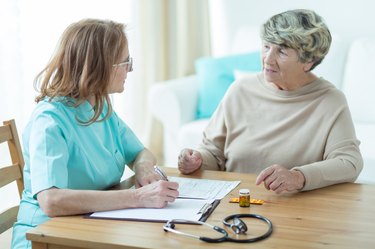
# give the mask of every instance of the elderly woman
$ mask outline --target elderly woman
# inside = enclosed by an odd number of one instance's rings
[[[262,72],[255,76],[238,80],[231,86],[205,129],[202,143],[198,150],[185,149],[180,152],[178,167],[182,173],[188,174],[200,169],[233,171],[259,174],[256,180],[256,184],[264,183],[265,187],[278,193],[285,191],[303,191],[315,189],[339,183],[355,181],[364,166],[350,113],[345,96],[328,81],[313,74],[311,70],[321,63],[328,52],[331,42],[330,32],[320,16],[309,10],[291,10],[272,16],[261,28],[262,48]]]

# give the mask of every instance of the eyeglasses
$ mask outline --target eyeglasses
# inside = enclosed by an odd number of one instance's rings
[[[133,70],[133,58],[131,57],[129,57],[127,61],[121,62],[117,64],[114,64],[113,67],[122,67],[127,65],[127,68],[128,72],[132,72]]]

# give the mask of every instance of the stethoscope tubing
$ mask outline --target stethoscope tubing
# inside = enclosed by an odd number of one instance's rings
[[[271,221],[267,218],[263,216],[256,214],[238,214],[229,216],[224,219],[224,224],[226,224],[229,219],[233,219],[235,217],[247,217],[259,219],[267,223],[268,227],[267,232],[260,236],[248,239],[234,239],[229,236],[228,232],[224,229],[220,227],[212,225],[208,223],[200,221],[195,221],[183,219],[174,219],[170,220],[165,224],[163,226],[164,231],[174,233],[180,235],[198,239],[210,243],[232,242],[237,243],[250,243],[262,240],[268,237],[272,234],[273,230],[273,225]],[[175,229],[175,223],[192,224],[205,225],[218,232],[222,234],[222,237],[214,238],[200,236],[179,231]]]
[[[265,239],[271,235],[273,231],[273,225],[271,221],[267,218],[263,216],[256,214],[237,214],[226,217],[223,221],[223,223],[226,224],[226,220],[227,221],[236,217],[239,218],[245,218],[243,217],[250,218],[255,218],[263,221],[267,224],[268,228],[267,232],[262,235],[253,238],[247,239],[234,239],[228,236],[227,241],[229,241],[237,243],[250,243],[258,241]]]

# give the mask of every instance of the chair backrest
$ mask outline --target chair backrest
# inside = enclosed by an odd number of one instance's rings
[[[0,188],[12,182],[16,181],[20,198],[24,189],[23,176],[24,159],[23,158],[21,147],[15,123],[13,119],[8,121],[4,121],[0,128],[0,144],[7,142],[12,163],[12,165],[3,167],[0,168]],[[18,205],[5,210],[0,213],[0,234],[11,228],[16,220],[18,212],[19,207]]]

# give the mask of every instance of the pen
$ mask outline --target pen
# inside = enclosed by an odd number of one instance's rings
[[[161,176],[162,180],[168,181],[168,177],[166,175],[159,167],[155,165],[154,168],[155,172]]]

